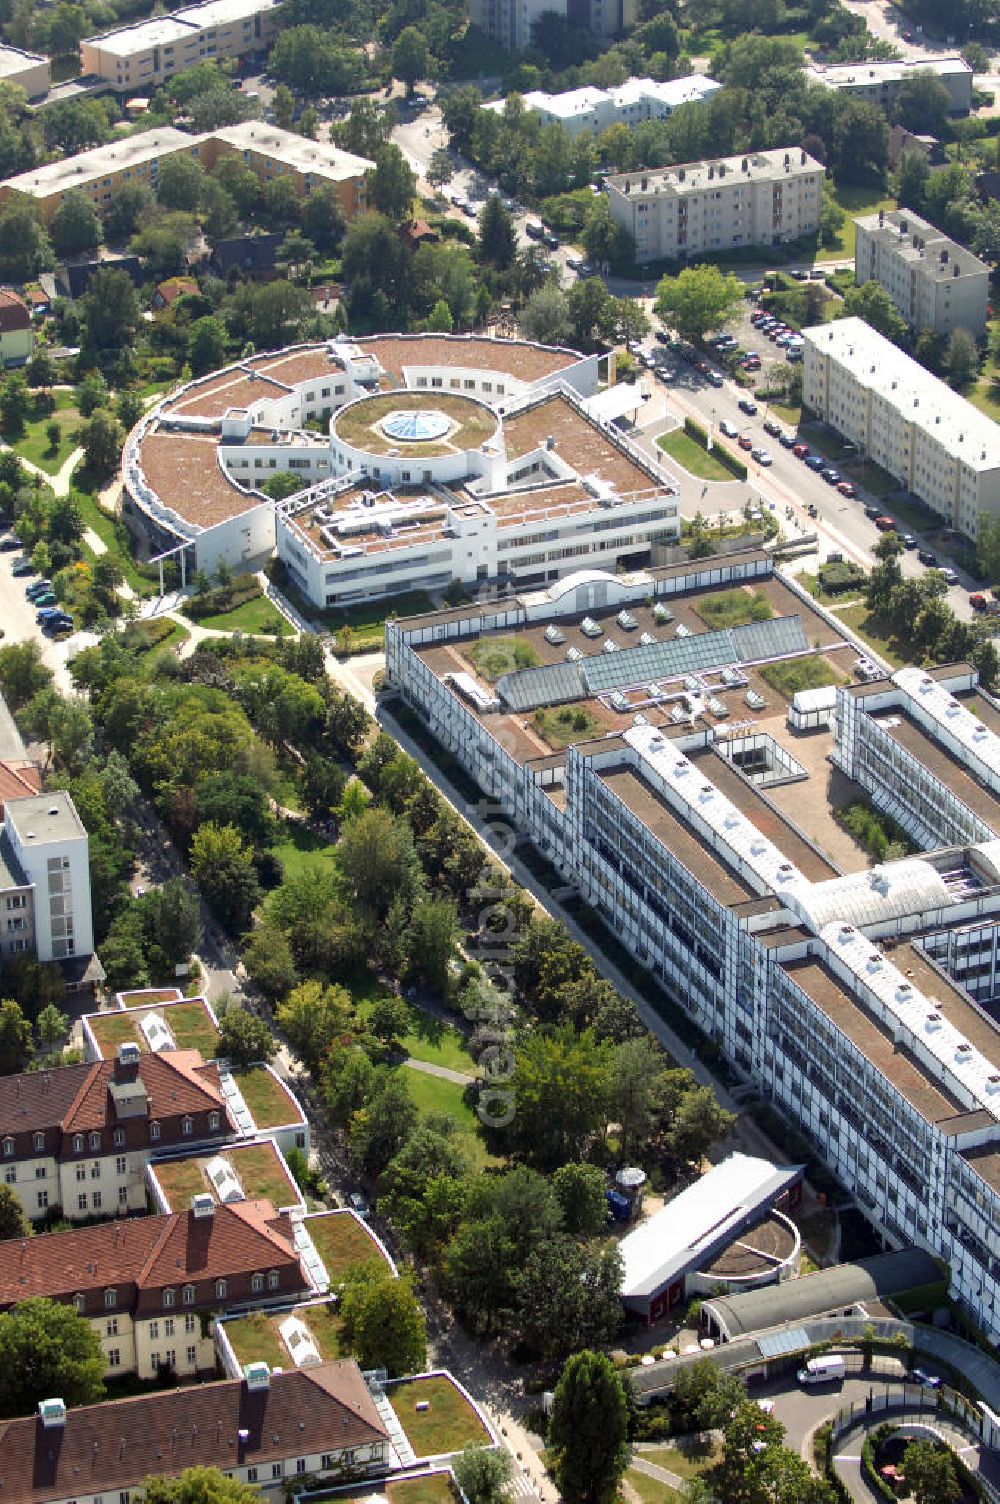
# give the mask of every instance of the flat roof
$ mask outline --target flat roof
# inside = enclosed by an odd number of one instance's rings
[[[206,0],[206,4],[187,7],[160,17],[154,17],[87,38],[84,44],[99,48],[114,55],[128,56],[151,47],[187,38],[196,41],[200,31],[272,9],[280,0]]]
[[[787,176],[800,176],[824,171],[823,165],[799,146],[755,151],[719,158],[690,162],[653,170],[612,175],[606,179],[606,185],[621,193],[642,196],[666,192],[676,196],[704,192],[710,183],[714,189],[719,185],[734,188],[749,182],[780,180]]]
[[[859,87],[900,81],[918,72],[929,71],[939,76],[967,74],[971,77],[973,71],[960,55],[937,55],[908,59],[897,59],[852,63],[810,64],[805,71],[812,81],[831,87]]]
[[[934,1123],[965,1111],[964,1106],[948,1093],[942,1084],[934,1082],[905,1047],[895,1045],[889,1030],[871,1015],[823,961],[814,957],[783,962],[783,969],[840,1031],[928,1122]]]
[[[617,1247],[623,1261],[622,1297],[633,1298],[651,1295],[680,1273],[682,1268],[690,1269],[701,1258],[707,1258],[727,1233],[754,1215],[767,1209],[802,1172],[802,1166],[780,1167],[767,1160],[738,1153],[732,1154],[670,1200],[662,1208],[622,1239]]]
[[[6,801],[5,810],[8,821],[15,831],[23,847],[44,845],[53,842],[60,842],[85,836],[86,831],[67,790],[56,790]]]
[[[181,151],[190,151],[197,155],[201,137],[192,136],[169,125],[131,136],[117,137],[103,145],[33,168],[4,180],[3,188],[41,198],[75,187],[81,187],[103,176]]]
[[[218,436],[161,431],[144,436],[141,447],[141,466],[147,482],[165,507],[174,511],[185,520],[202,528],[208,528],[261,505],[270,505],[266,498],[254,493],[241,491],[222,469],[217,458]]]
[[[899,705],[888,709],[871,713],[873,722],[894,741],[911,754],[932,773],[976,815],[1000,835],[1000,800],[971,774],[959,760]]]
[[[959,276],[990,276],[990,268],[985,263],[920,216],[907,209],[883,210],[855,220],[856,225],[888,248],[902,260],[921,269],[939,281],[957,280],[954,272],[957,266]]]
[[[840,366],[860,387],[871,392],[942,447],[950,455],[976,471],[1000,468],[1000,431],[996,423],[858,316],[852,316],[802,330],[808,359],[810,349]]]
[[[8,44],[0,44],[0,78],[7,78],[35,67],[41,66],[50,67],[50,61],[48,57],[23,50]]]
[[[987,1144],[979,1147],[961,1150],[961,1155],[990,1188],[1000,1194],[1000,1148],[993,1144]]]
[[[256,151],[305,175],[310,175],[336,182],[348,181],[362,176],[376,165],[371,160],[346,151],[328,142],[315,141],[290,131],[256,121],[246,121],[219,128],[211,132],[212,139],[226,143],[239,151]],[[216,5],[226,4],[229,0],[213,0]]]

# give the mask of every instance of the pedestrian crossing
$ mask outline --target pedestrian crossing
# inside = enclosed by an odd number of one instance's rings
[[[515,1472],[512,1478],[511,1491],[515,1497],[537,1500],[538,1496],[529,1479],[523,1473]]]

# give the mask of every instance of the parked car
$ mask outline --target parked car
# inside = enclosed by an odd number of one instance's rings
[[[881,532],[886,532],[895,530],[895,522],[891,517],[883,515],[876,518],[875,523],[876,528]]]
[[[779,437],[782,431],[779,423],[773,419],[766,419],[762,426],[765,433],[773,437]]]
[[[751,437],[747,435],[740,435],[738,442],[740,449],[747,451],[752,451],[753,447],[753,441]]]
[[[33,600],[40,594],[51,591],[52,587],[51,579],[43,579],[30,583],[25,590],[25,595],[28,600]]]
[[[793,347],[786,350],[786,360],[793,363],[803,362],[803,351],[801,347]]]
[[[801,460],[806,460],[810,455],[810,451],[809,446],[803,443],[798,443],[793,445],[793,451],[794,456]]]
[[[20,547],[20,540],[13,536],[8,535],[0,539],[0,551],[6,552],[15,551]]]
[[[773,457],[767,449],[763,448],[754,448],[752,451],[752,458],[760,465],[766,468],[771,466],[773,462]]]
[[[839,481],[836,487],[839,493],[845,497],[852,498],[856,497],[857,493],[855,485],[847,481]]]
[[[560,245],[559,237],[554,233],[550,231],[546,231],[543,237],[543,242],[550,250],[557,250]]]
[[[939,1376],[932,1374],[921,1368],[914,1368],[911,1375],[912,1381],[922,1386],[933,1389],[937,1389],[941,1387],[942,1381]]]
[[[866,504],[864,508],[864,512],[865,516],[868,520],[873,521],[881,515],[878,505]]]
[[[918,559],[920,563],[929,568],[933,568],[937,567],[938,563],[936,556],[929,550],[922,549],[918,551]]]
[[[738,403],[739,410],[750,416],[756,415],[758,410],[757,405],[751,398],[741,398]]]
[[[721,388],[724,384],[724,380],[721,374],[710,369],[705,373],[706,379],[713,388]]]
[[[737,438],[739,434],[738,428],[731,420],[723,419],[720,423],[720,432],[725,436],[729,438]]]
[[[911,533],[902,533],[901,540],[906,550],[911,550],[917,548],[917,538]]]
[[[796,443],[794,435],[783,430],[777,435],[779,444],[784,448],[794,450]]]
[[[841,473],[836,468],[827,466],[821,472],[824,480],[831,486],[838,486],[842,479]]]
[[[15,561],[12,567],[11,572],[13,577],[23,577],[33,573],[33,567],[29,560],[24,558]]]
[[[980,592],[976,592],[969,595],[969,605],[976,611],[982,611],[986,609],[988,603],[985,595]]]
[[[805,465],[818,474],[823,471],[826,463],[823,456],[809,453],[805,459]]]
[[[955,570],[949,567],[943,567],[940,571],[947,585],[954,586],[959,583],[959,578]]]
[[[809,517],[814,519],[818,517],[818,509],[815,503],[810,503],[806,510]]]
[[[38,608],[42,608],[56,606],[57,602],[55,594],[51,590],[33,598],[33,604]]]
[[[351,1193],[349,1197],[350,1208],[354,1211],[359,1218],[367,1221],[370,1216],[370,1207],[366,1197],[360,1192],[356,1191]]]
[[[669,336],[666,331],[661,329],[655,331],[654,336],[657,342],[664,345],[668,344]],[[582,263],[577,264],[582,265]]]

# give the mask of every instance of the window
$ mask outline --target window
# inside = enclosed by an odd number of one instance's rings
[[[181,1128],[184,1135],[191,1135],[193,1128],[193,1119],[189,1116],[185,1116],[182,1120]]]
[[[85,1298],[82,1293],[76,1293],[73,1298],[73,1302],[74,1308],[81,1313],[85,1310]]]
[[[125,1144],[125,1130],[119,1127],[114,1129],[113,1136],[113,1142],[115,1147],[123,1147]]]
[[[4,1183],[10,1185],[15,1185],[17,1180],[17,1172],[15,1167],[7,1167],[4,1172]]]
[[[321,1457],[321,1470],[330,1470],[333,1466],[333,1456],[329,1453],[324,1453]]]
[[[107,1356],[108,1366],[112,1368],[116,1368],[120,1366],[121,1362],[120,1349],[113,1348],[108,1351]]]
[[[158,1141],[161,1136],[161,1127],[158,1121],[153,1120],[150,1124],[150,1139],[153,1141]]]
[[[195,1345],[188,1345],[186,1349],[186,1362],[189,1367],[195,1366],[197,1361],[197,1351]]]
[[[119,1175],[125,1175],[127,1168],[127,1161],[125,1156],[118,1156],[116,1159],[116,1173]]]
[[[274,1463],[271,1470],[273,1479],[280,1479],[282,1476],[282,1463]]]
[[[86,1193],[83,1193],[78,1196],[78,1210],[82,1212],[86,1212],[88,1205],[88,1198]]]
[[[151,1371],[154,1376],[157,1372],[161,1365],[161,1360],[159,1352],[153,1352],[151,1355]]]
[[[164,1336],[167,1338],[173,1337],[175,1325],[173,1318],[166,1318],[164,1322]]]
[[[176,1350],[172,1349],[166,1349],[165,1358],[166,1365],[172,1369],[176,1367]]]
[[[124,1186],[118,1187],[118,1202],[120,1207],[127,1207],[128,1201],[128,1189]]]
[[[163,1306],[166,1308],[171,1308],[175,1305],[176,1291],[172,1288],[166,1288],[163,1292]]]
[[[117,1317],[106,1320],[106,1337],[112,1337],[118,1335],[118,1324]]]
[[[277,1288],[279,1284],[279,1275],[276,1269],[268,1272],[268,1288],[272,1290]]]
[[[159,1336],[159,1320],[154,1320],[149,1322],[148,1335],[150,1340],[158,1340]]]
[[[43,1180],[47,1178],[47,1169],[45,1165],[35,1166],[35,1176],[36,1180]]]
[[[76,1167],[75,1177],[77,1182],[85,1182],[86,1178],[86,1168],[82,1164]]]
[[[253,1293],[259,1293],[263,1290],[264,1282],[263,1275],[259,1272],[252,1274],[251,1281],[251,1289]]]
[[[195,1300],[195,1287],[192,1285],[186,1285],[183,1289],[182,1298],[184,1304],[193,1304]]]
[[[92,1206],[95,1211],[101,1209],[103,1198],[101,1190],[93,1191],[92,1198]]]
[[[296,1474],[303,1474],[306,1470],[306,1458],[298,1458],[296,1461]]]
[[[186,1334],[194,1333],[195,1328],[195,1317],[190,1314],[186,1314],[184,1320],[184,1330]]]
[[[101,1173],[101,1165],[99,1161],[96,1161],[91,1165],[90,1174],[91,1179],[100,1179]]]
[[[121,1491],[119,1495],[119,1504],[130,1504],[130,1491]]]
[[[91,1132],[89,1141],[91,1151],[100,1151],[101,1147],[101,1136],[99,1132]]]
[[[15,1146],[13,1138],[8,1136],[3,1139],[3,1156],[10,1157],[14,1155]]]
[[[37,1206],[39,1210],[45,1210],[48,1206],[48,1191],[41,1191],[37,1193]]]
[[[225,1299],[227,1292],[227,1283],[225,1279],[218,1279],[215,1283],[215,1294],[217,1299]]]
[[[116,1307],[117,1303],[117,1292],[116,1288],[106,1288],[104,1294],[104,1303],[106,1309],[112,1309]]]
[[[247,1483],[256,1483],[258,1480],[258,1470],[256,1466],[247,1467],[246,1473]]]
[[[220,1126],[220,1114],[216,1111],[209,1112],[209,1129],[216,1132]]]
[[[35,1132],[33,1140],[34,1148],[36,1152],[42,1152],[45,1147],[45,1135],[41,1132]]]
[[[73,1152],[80,1153],[84,1151],[84,1136],[80,1134],[76,1134],[73,1138]]]

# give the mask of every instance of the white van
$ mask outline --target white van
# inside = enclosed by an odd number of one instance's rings
[[[830,1382],[841,1382],[845,1378],[846,1372],[845,1358],[841,1355],[829,1354],[809,1360],[804,1368],[798,1371],[797,1378],[801,1384],[812,1385]]]

